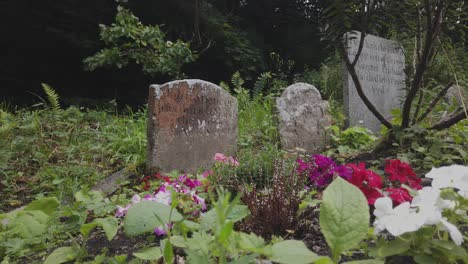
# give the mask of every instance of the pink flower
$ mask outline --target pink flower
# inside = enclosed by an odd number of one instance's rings
[[[128,205],[124,207],[118,206],[117,205],[117,210],[115,214],[115,217],[121,217],[125,216],[127,212],[131,205],[132,204],[128,204]]]
[[[209,176],[214,174],[215,173],[211,170],[206,170],[208,171],[204,171],[201,175],[203,178],[207,178]]]
[[[216,153],[214,157],[214,160],[217,161],[227,164],[232,165],[236,167],[239,166],[239,162],[233,157],[228,157],[221,153]]]
[[[214,157],[214,160],[217,161],[224,162],[227,158],[224,154],[220,153],[216,153]]]

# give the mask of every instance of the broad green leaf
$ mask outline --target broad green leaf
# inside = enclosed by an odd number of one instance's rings
[[[287,264],[303,264],[312,263],[320,257],[308,249],[302,241],[294,240],[286,240],[277,243],[273,245],[272,250],[272,254],[269,259],[275,262]]]
[[[187,246],[187,242],[184,237],[180,236],[171,236],[170,239],[171,244],[176,247],[181,248],[186,248]]]
[[[175,210],[176,209],[172,210],[172,216],[170,216],[171,212],[171,207],[163,204],[151,201],[142,201],[142,202],[132,205],[128,211],[125,217],[124,222],[124,227],[125,233],[129,236],[135,236],[140,235],[145,233],[149,233],[153,232],[155,227],[161,226],[170,222],[171,221],[175,222],[182,220],[182,215]]]
[[[382,264],[386,263],[382,260],[372,259],[368,259],[366,260],[359,260],[355,261],[345,262],[342,264]]]
[[[329,257],[325,256],[319,256],[319,258],[313,263],[316,264],[334,264],[332,260]]]
[[[338,176],[327,188],[324,192],[322,204],[320,210],[320,224],[321,230],[325,237],[328,244],[332,250],[333,258],[336,262],[342,252],[356,246],[366,237],[369,226],[369,210],[366,198],[358,188]]]
[[[116,235],[117,234],[119,225],[118,222],[117,218],[111,216],[111,217],[104,218],[100,218],[93,220],[97,223],[102,227],[105,233],[107,238],[109,241],[113,239]]]
[[[77,247],[61,247],[54,250],[47,258],[44,263],[45,264],[58,264],[68,262],[73,260],[77,257],[79,253],[79,249],[75,248]]]
[[[151,248],[146,248],[140,251],[133,253],[133,256],[143,260],[156,260],[161,258],[162,257],[162,253],[160,248],[158,247],[149,247]]]
[[[243,233],[239,233],[240,239],[240,248],[252,252],[261,252],[264,246],[265,246],[265,242],[263,238],[258,236],[253,233],[249,234]]]
[[[204,231],[206,231],[210,230],[214,227],[216,226],[216,222],[218,217],[215,208],[214,208],[205,213],[201,218],[200,229]],[[227,214],[226,220],[230,220],[234,223],[238,222],[250,214],[249,210],[247,206],[243,205],[235,205],[229,214],[228,216]]]
[[[31,238],[41,236],[47,231],[47,223],[49,218],[44,212],[40,211],[20,211],[13,220],[9,223],[8,227],[12,232],[17,234],[23,238]]]
[[[411,245],[410,241],[406,241],[399,239],[391,241],[386,241],[383,243],[379,244],[379,247],[373,252],[375,257],[385,258],[386,257],[400,254],[405,252],[409,250]]]
[[[417,255],[413,258],[416,263],[421,264],[436,264],[439,262],[431,256],[430,255],[420,254],[422,255]]]
[[[82,235],[86,238],[88,238],[92,230],[98,226],[98,223],[97,223],[93,221],[93,222],[86,224],[85,224],[80,227],[80,231]]]
[[[51,215],[57,209],[60,204],[60,203],[56,197],[52,197],[48,198],[44,198],[37,200],[34,201],[27,205],[24,210],[27,211],[33,211],[38,210],[43,212],[48,215]]]

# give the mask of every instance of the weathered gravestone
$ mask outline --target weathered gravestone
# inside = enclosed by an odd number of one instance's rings
[[[280,138],[283,149],[292,150],[296,148],[300,148],[305,150],[309,153],[318,153],[325,149],[327,142],[327,136],[325,132],[325,128],[331,125],[331,119],[327,113],[328,106],[328,102],[323,100],[318,90],[312,85],[304,83],[296,83],[286,88],[282,95],[278,98],[276,103],[279,117],[279,128]]]
[[[151,85],[149,90],[148,111],[148,147],[147,170],[152,171],[158,168],[161,172],[168,172],[172,170],[178,170],[192,173],[201,168],[208,168],[214,163],[213,158],[216,152],[234,156],[236,150],[237,130],[237,100],[227,92],[215,84],[200,80],[179,80],[160,85]]]
[[[465,93],[462,87],[456,85],[452,85],[447,91],[444,97],[444,100],[451,105],[454,104],[456,105],[454,106],[461,106],[462,104],[463,98],[465,98]]]
[[[397,108],[401,108],[401,102],[404,96],[405,76],[404,72],[405,66],[405,60],[402,48],[396,41],[381,38],[371,35],[367,35],[363,47],[361,54],[355,68],[364,93],[385,118],[391,118],[390,110]],[[347,125],[352,126],[363,126],[375,132],[380,132],[380,123],[376,117],[370,112],[357,93],[352,77],[344,66],[344,94],[344,101],[345,113],[347,117]],[[355,32],[356,34],[346,33],[348,56],[352,63],[358,50],[360,38],[360,32]]]

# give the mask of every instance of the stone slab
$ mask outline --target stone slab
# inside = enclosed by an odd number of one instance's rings
[[[318,90],[312,85],[305,83],[296,83],[286,88],[282,94],[281,97],[277,98],[276,104],[279,118],[279,131],[282,148],[287,150],[302,149],[309,153],[319,153],[324,150],[328,142],[325,128],[331,125],[331,119],[327,112],[328,106],[328,102],[323,100]]]
[[[213,158],[215,153],[219,152],[228,155],[235,155],[237,140],[237,100],[226,91],[214,84],[200,80],[178,80],[161,85],[151,85],[149,89],[148,110],[148,144],[147,167],[148,171],[158,170],[162,172],[168,172],[175,170],[193,173],[202,168],[207,169],[214,163]]]
[[[356,70],[365,94],[376,107],[387,119],[391,118],[391,110],[397,108],[401,108],[401,103],[404,97],[405,93],[404,89],[405,85],[405,58],[401,47],[398,42],[374,36],[370,34],[366,36],[362,52],[356,66]],[[381,127],[380,123],[368,109],[357,93],[354,83],[345,66],[344,65],[343,70],[344,81],[343,82],[344,88],[343,92],[345,113],[347,117],[347,126],[360,126],[365,127],[376,133],[380,131]],[[360,32],[355,32],[356,34],[347,33],[345,36],[347,43],[347,50],[349,58],[352,62],[358,50],[360,38]]]

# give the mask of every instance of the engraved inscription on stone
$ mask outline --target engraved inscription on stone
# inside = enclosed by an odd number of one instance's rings
[[[397,42],[381,38],[371,35],[367,35],[363,47],[362,52],[356,65],[356,71],[366,96],[387,119],[391,118],[390,110],[397,108],[401,108],[401,102],[404,96],[405,74],[404,75],[405,63],[405,59],[401,47]],[[343,67],[344,75],[344,100],[345,112],[348,118],[347,122],[349,126],[362,126],[368,128],[374,132],[380,132],[380,123],[368,109],[363,102],[357,93],[354,83],[346,68],[347,67]],[[358,50],[360,38],[360,33],[356,31],[357,35],[349,33],[344,36],[347,38],[347,50],[349,59],[353,61]]]
[[[175,170],[193,173],[202,168],[208,169],[213,163],[214,154],[218,152],[228,155],[234,155],[236,150],[237,130],[237,100],[219,86],[200,80],[179,80],[160,85],[151,85],[149,90],[148,111],[148,146],[147,169],[151,171],[158,168],[163,172],[169,172]]]
[[[318,90],[312,85],[304,83],[296,83],[286,88],[281,97],[277,98],[277,107],[279,118],[279,131],[282,148],[288,150],[293,150],[297,148],[303,149],[309,153],[319,153],[324,150],[327,144],[327,137],[325,129],[331,125],[331,119],[327,113],[328,106],[328,102],[323,100]]]

